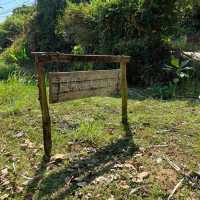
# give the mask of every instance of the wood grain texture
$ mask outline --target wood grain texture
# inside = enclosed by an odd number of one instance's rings
[[[45,74],[44,69],[41,63],[38,63],[37,58],[36,60],[36,66],[38,77],[37,75],[38,80],[39,98],[42,113],[42,117],[43,135],[44,148],[45,154],[45,159],[48,161],[50,159],[52,146],[51,133],[51,121],[49,111],[48,102],[46,92],[45,78]]]
[[[67,54],[56,52],[32,52],[32,56],[33,55],[38,58],[39,62],[45,63],[56,62],[69,62],[67,63],[74,62],[79,62],[104,63],[118,63],[122,62],[127,63],[130,61],[130,57],[128,56],[110,55],[81,55]]]
[[[120,82],[120,77],[119,79],[120,71],[118,70],[99,70],[95,71],[90,71],[68,72],[55,72],[49,73],[49,99],[50,103],[55,103],[76,99],[87,97],[96,96],[110,96],[119,92]]]
[[[127,108],[128,94],[127,82],[126,73],[126,63],[122,63],[124,62],[120,63],[120,85],[121,89],[122,105],[122,123],[124,124],[128,124]]]

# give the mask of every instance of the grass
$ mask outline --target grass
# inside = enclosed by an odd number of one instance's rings
[[[129,120],[129,127],[122,127],[121,122],[121,98],[104,97],[94,97],[57,104],[50,106],[52,122],[53,155],[63,154],[62,162],[53,159],[51,163],[45,164],[42,160],[43,153],[42,142],[41,115],[38,99],[38,93],[35,85],[27,83],[24,79],[15,76],[6,81],[0,83],[0,171],[0,183],[0,199],[35,199],[97,199],[101,200],[114,199],[146,200],[165,199],[181,178],[162,157],[167,156],[180,166],[184,166],[190,170],[199,170],[200,142],[200,108],[199,101],[179,100],[164,101],[149,98],[135,90],[130,90],[130,96],[128,104]],[[185,184],[179,191],[174,196],[177,200],[200,199],[200,192]],[[149,173],[143,180],[137,182],[137,177],[143,172]],[[124,137],[126,131],[133,132],[133,137]],[[168,145],[162,147],[155,145]]]

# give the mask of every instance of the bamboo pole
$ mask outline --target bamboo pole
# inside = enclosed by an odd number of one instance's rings
[[[42,114],[42,118],[43,136],[44,149],[45,155],[45,159],[48,161],[50,159],[52,146],[51,133],[51,121],[49,113],[49,109],[48,104],[46,90],[45,77],[45,73],[43,65],[40,61],[39,63],[37,57],[36,60],[36,65],[38,77],[39,98]]]
[[[121,82],[120,80],[121,84],[120,83],[121,87],[121,91],[122,103],[122,123],[124,124],[128,124],[127,108],[128,91],[127,86],[126,71],[126,64],[125,62],[121,62],[120,65],[120,76]]]

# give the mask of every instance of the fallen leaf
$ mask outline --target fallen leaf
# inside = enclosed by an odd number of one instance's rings
[[[23,186],[27,186],[30,182],[32,180],[27,180],[22,183]]]
[[[10,181],[6,179],[2,181],[4,182],[0,185],[5,186],[6,186],[10,184]]]
[[[110,200],[115,200],[114,196],[112,195],[107,199]]]
[[[88,153],[95,153],[97,151],[96,148],[90,147],[85,147],[84,146],[83,151],[86,151]]]
[[[8,168],[5,168],[1,170],[1,173],[3,177],[6,177],[8,174]]]
[[[54,162],[62,162],[65,158],[66,160],[66,155],[64,154],[55,154],[55,155],[51,157],[51,161]]]
[[[33,198],[33,193],[29,193],[25,195],[24,200],[32,200]]]
[[[156,159],[157,164],[158,164],[162,163],[162,158],[157,158],[157,161]]]
[[[138,153],[134,155],[134,158],[141,157],[144,155],[142,153]]]
[[[126,163],[125,162],[124,167],[131,169],[136,170],[134,166],[132,164]]]
[[[23,187],[17,186],[16,185],[15,192],[18,193],[22,193],[23,189]]]
[[[123,168],[123,164],[116,164],[112,167],[115,168]]]
[[[34,148],[34,144],[28,139],[25,139],[23,144],[20,144],[20,146],[24,151],[26,148],[33,149]]]
[[[142,172],[138,174],[137,175],[134,179],[133,177],[133,180],[134,182],[139,183],[143,182],[143,180],[149,176],[149,173],[147,172]]]
[[[3,200],[8,199],[9,195],[10,194],[4,194],[4,195],[0,197],[0,200]]]
[[[19,138],[23,137],[27,134],[23,131],[19,131],[19,133],[18,131],[14,137]]]
[[[107,182],[107,178],[103,177],[105,176],[102,176],[98,177],[92,182],[96,184],[97,183],[103,183]]]
[[[119,183],[119,186],[124,189],[128,189],[129,187],[129,186],[125,180],[121,180]]]

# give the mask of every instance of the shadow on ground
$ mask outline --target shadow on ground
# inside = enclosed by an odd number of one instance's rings
[[[40,189],[37,195],[36,199],[67,199],[68,195],[73,195],[81,188],[77,184],[77,179],[81,179],[81,182],[84,182],[85,187],[98,177],[103,175],[108,172],[113,168],[116,163],[123,163],[128,159],[133,156],[133,155],[139,148],[134,144],[133,139],[133,135],[130,129],[128,124],[124,128],[126,135],[115,142],[104,147],[91,154],[88,156],[78,160],[74,160],[67,166],[59,171],[52,173],[43,179],[40,183]],[[32,183],[28,185],[27,191],[27,195],[31,192],[32,196],[38,189],[38,186],[36,182],[32,182]],[[45,172],[45,167],[43,163],[40,168],[36,175],[40,175]]]

